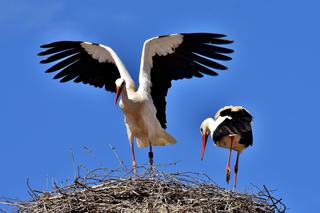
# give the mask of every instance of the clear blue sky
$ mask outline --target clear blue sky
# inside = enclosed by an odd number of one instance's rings
[[[200,162],[201,140],[199,125],[203,119],[212,115],[223,105],[243,105],[254,114],[254,145],[246,150],[240,158],[238,186],[239,191],[246,191],[253,184],[260,186],[265,183],[269,188],[278,189],[276,194],[284,199],[291,212],[317,212],[320,198],[317,182],[320,178],[318,152],[320,147],[317,135],[319,126],[319,52],[320,44],[319,15],[319,1],[276,0],[224,1],[209,0],[197,1],[88,1],[38,0],[21,1],[13,0],[0,2],[0,58],[1,64],[0,103],[0,195],[22,199],[28,198],[26,182],[28,177],[32,187],[44,190],[49,190],[45,180],[53,178],[59,182],[73,176],[72,151],[78,164],[82,163],[91,168],[100,166],[101,161],[105,167],[116,168],[120,166],[107,144],[112,144],[127,165],[131,166],[131,154],[121,111],[113,106],[114,95],[103,90],[74,83],[61,84],[51,79],[52,75],[43,73],[48,66],[39,64],[41,58],[37,56],[41,44],[59,40],[81,40],[102,43],[112,47],[118,54],[136,80],[137,79],[142,45],[145,40],[154,36],[179,32],[214,32],[227,34],[235,43],[229,46],[236,51],[231,62],[225,63],[230,69],[218,76],[174,82],[167,98],[167,109],[168,131],[179,141],[176,145],[155,149],[155,163],[180,162],[168,171],[193,171],[206,172],[221,186],[226,187],[225,178],[225,169],[228,151],[214,147],[211,142],[208,144],[204,161]],[[147,149],[136,149],[138,164],[148,162]],[[88,146],[94,154],[88,153],[82,146]]]

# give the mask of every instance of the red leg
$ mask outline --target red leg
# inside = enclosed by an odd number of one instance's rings
[[[229,136],[231,141],[230,144],[230,151],[229,153],[227,166],[226,171],[226,180],[227,184],[229,184],[230,176],[230,161],[232,152],[232,148],[233,144],[234,136]]]
[[[241,152],[239,150],[237,153],[236,163],[234,169],[235,174],[234,177],[234,182],[233,191],[235,192],[236,191],[237,177],[238,169],[239,157]]]
[[[137,176],[137,170],[135,156],[134,148],[134,144],[132,141],[131,145],[131,149],[132,159],[132,164],[134,172],[134,176]]]
[[[149,159],[150,171],[151,175],[153,175],[153,154],[151,141],[149,141],[150,147],[149,155]]]

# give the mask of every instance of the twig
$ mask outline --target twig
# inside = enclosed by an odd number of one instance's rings
[[[286,208],[286,206],[280,201],[283,199],[278,199],[280,200],[273,198],[275,197],[272,197],[270,193],[269,192],[269,191],[265,185],[263,185],[263,186],[265,190],[268,195],[268,197],[271,201],[274,207],[279,213],[281,213],[285,212]],[[279,202],[284,208],[284,210],[280,210],[277,205]],[[276,200],[276,202],[273,201]]]
[[[103,161],[99,160],[98,158],[91,149],[87,146],[83,146],[84,149],[95,159],[100,166],[104,166],[104,165]]]
[[[126,169],[125,168],[123,160],[121,160],[115,149],[115,147],[110,144],[109,145],[110,149],[111,149],[119,163],[122,169]]]
[[[79,170],[77,169],[75,157],[73,151],[71,150],[72,161],[73,165],[72,163],[73,167],[74,173],[74,179],[76,179],[79,175],[78,171],[79,173]]]
[[[20,203],[16,203],[5,201],[0,201],[0,204],[10,206],[24,208],[24,206],[19,204]]]
[[[37,199],[39,196],[35,193],[38,192],[36,193],[41,193],[43,192],[32,189],[29,183],[29,179],[27,177],[27,186],[29,190],[30,191],[28,191],[30,195],[32,198],[33,199]]]

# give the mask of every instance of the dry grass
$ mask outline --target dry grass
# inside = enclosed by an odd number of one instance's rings
[[[222,212],[226,213],[237,212],[248,212],[252,213],[273,212],[283,212],[287,209],[280,200],[273,198],[267,188],[255,194],[249,194],[235,193],[217,186],[206,175],[195,173],[185,172],[166,174],[155,170],[150,176],[146,168],[144,174],[138,177],[131,177],[127,175],[117,176],[117,171],[105,169],[97,169],[89,172],[86,176],[76,178],[73,184],[59,188],[56,183],[53,192],[41,192],[31,189],[32,200],[27,202],[1,202],[6,204],[16,206],[19,212],[109,212]]]

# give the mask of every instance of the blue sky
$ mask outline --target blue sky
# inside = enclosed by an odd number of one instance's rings
[[[318,151],[320,147],[317,135],[319,124],[319,74],[318,69],[320,36],[318,2],[310,1],[285,0],[281,1],[271,0],[218,1],[214,0],[192,1],[66,1],[59,0],[53,1],[19,1],[15,0],[0,2],[0,58],[1,62],[0,105],[0,170],[0,195],[20,199],[27,199],[27,178],[33,187],[44,190],[50,190],[50,184],[46,183],[53,178],[59,182],[73,177],[72,152],[77,162],[91,168],[102,166],[118,169],[119,164],[109,147],[111,143],[127,165],[131,166],[131,155],[121,110],[113,106],[113,94],[89,86],[72,83],[62,84],[51,79],[53,75],[43,73],[48,66],[39,64],[41,58],[37,56],[41,44],[59,40],[80,40],[101,43],[112,47],[118,54],[134,78],[137,79],[143,42],[150,37],[180,32],[214,32],[227,34],[235,43],[229,46],[235,50],[232,61],[225,63],[230,69],[216,77],[177,81],[169,91],[167,109],[168,130],[179,142],[175,145],[155,149],[155,163],[179,162],[175,167],[165,169],[169,171],[187,171],[206,172],[219,186],[233,188],[225,184],[225,169],[228,151],[214,147],[211,142],[208,144],[204,161],[200,162],[201,142],[199,126],[204,118],[211,116],[221,107],[227,105],[243,105],[254,115],[254,145],[241,154],[237,187],[240,192],[248,190],[252,184],[277,189],[276,195],[283,198],[291,212],[317,212],[317,206],[320,199],[317,182],[320,178]],[[148,163],[147,149],[136,149],[137,164]],[[89,147],[92,153],[85,151],[84,146]]]

